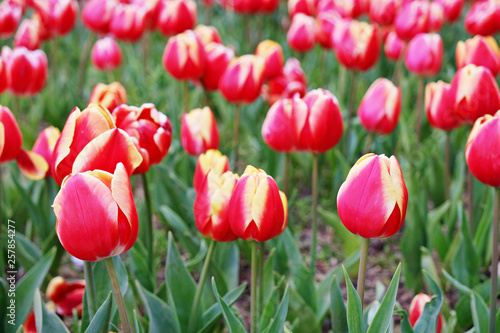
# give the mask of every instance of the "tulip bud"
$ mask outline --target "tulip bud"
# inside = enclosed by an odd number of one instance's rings
[[[14,40],[14,47],[24,47],[30,50],[35,50],[39,48],[41,43],[40,32],[40,24],[39,20],[35,18],[29,19],[24,19],[21,23],[15,35]]]
[[[390,31],[387,36],[385,40],[384,49],[385,54],[388,59],[395,61],[399,60],[403,55],[403,51],[405,50],[406,46],[406,42],[400,39],[395,31]]]
[[[423,77],[431,77],[436,75],[440,71],[443,59],[443,43],[439,34],[432,33],[428,34],[423,33],[417,35],[409,42],[407,51],[405,57],[405,64],[408,70],[415,75]]]
[[[334,31],[336,23],[341,20],[341,16],[337,12],[333,11],[324,11],[319,13],[316,19],[317,24],[316,39],[319,44],[324,48],[328,49],[332,48],[331,37]]]
[[[302,52],[306,52],[312,49],[316,41],[316,34],[315,21],[313,17],[300,13],[298,13],[293,17],[292,22],[287,33],[287,41],[291,49],[297,51]]]
[[[460,122],[455,117],[453,105],[453,97],[451,94],[451,86],[443,81],[438,81],[437,83],[431,82],[427,84],[425,91],[425,109],[429,123],[432,126],[439,129],[448,131],[456,128],[460,126]]]
[[[460,18],[462,10],[464,4],[464,0],[435,0],[437,4],[441,5],[442,9],[443,7],[444,16],[447,22],[455,22]]]
[[[57,276],[52,278],[47,287],[46,294],[49,299],[56,305],[56,313],[62,316],[72,316],[73,310],[77,311],[79,317],[81,317],[83,308],[83,298],[85,290],[85,280],[78,280],[68,283],[62,276]]]
[[[358,109],[358,117],[362,126],[369,132],[373,132],[377,134],[386,135],[390,133],[396,128],[399,118],[401,110],[401,92],[400,88],[395,86],[391,81],[385,78],[379,78],[372,84],[366,93],[361,102]]]
[[[264,79],[267,80],[272,79],[277,76],[281,74],[284,64],[284,59],[283,52],[281,46],[277,43],[270,40],[266,40],[259,43],[256,50],[255,54],[258,56],[262,56],[265,60]]]
[[[109,71],[113,70],[117,68],[121,65],[122,61],[122,53],[120,48],[116,41],[111,37],[105,37],[96,41],[92,49],[91,56],[92,64],[97,68],[103,71]]]
[[[100,0],[89,0],[84,6],[82,12],[82,17],[83,25],[90,30],[96,33],[104,34],[108,33],[110,29],[110,25],[113,15],[114,9],[120,5],[119,0],[108,0],[104,1]]]
[[[431,296],[421,293],[415,296],[412,301],[410,305],[409,314],[409,320],[412,327],[414,327],[417,321],[423,312],[424,310],[425,304],[431,301]],[[442,317],[441,312],[438,317],[437,325],[436,329],[436,333],[440,333],[442,328]]]
[[[195,80],[202,76],[205,68],[206,56],[203,46],[194,32],[190,30],[170,38],[166,46],[163,56],[163,64],[166,70],[177,80]]]
[[[231,197],[229,205],[229,219],[231,228],[236,235],[244,240],[251,241],[253,240],[262,242],[278,236],[283,232],[287,225],[288,215],[288,208],[287,199],[284,193],[280,191],[274,179],[266,174],[263,170],[257,169],[251,166],[247,166],[243,174],[237,184]]]
[[[307,87],[307,80],[298,60],[294,58],[289,58],[284,67],[281,75],[269,81],[267,87],[263,92],[265,100],[271,105],[281,98],[291,98],[297,93],[301,98],[305,95]]]
[[[48,65],[46,54],[41,50],[30,51],[24,47],[15,48],[13,51],[8,47],[4,45],[1,56],[7,68],[7,81],[9,82],[8,86],[11,92],[17,96],[33,96],[39,93],[45,85],[47,79]]]
[[[237,103],[241,104],[254,102],[259,96],[264,81],[263,74],[264,74],[265,62],[263,57],[251,55],[244,55],[231,61],[219,82],[219,89],[224,98],[231,103]]]
[[[132,247],[137,239],[139,226],[137,213],[127,171],[123,164],[118,163],[113,174],[100,170],[89,171],[68,177],[62,183],[61,188],[54,201],[53,208],[57,218],[56,231],[59,239],[64,248],[72,255],[82,260],[89,261],[97,261],[123,253]]]
[[[195,1],[189,0],[172,0],[170,1],[162,2],[157,23],[157,27],[163,35],[168,36],[176,35],[190,29],[193,29],[197,22],[197,6]]]
[[[474,64],[478,66],[483,66],[489,69],[494,76],[497,76],[500,70],[500,50],[494,38],[490,36],[486,37],[477,35],[470,39],[466,40],[465,42],[459,41],[456,48],[456,58],[457,68],[459,69],[469,64]]]
[[[35,315],[34,311],[31,311],[23,324],[23,333],[37,333]]]
[[[470,9],[467,13],[464,21],[464,25],[467,32],[472,35],[480,35],[487,36],[496,34],[500,29],[500,12],[498,9],[498,4],[493,1],[480,1],[473,4]]]
[[[210,107],[205,107],[202,109],[195,109],[182,116],[181,133],[181,142],[182,146],[187,153],[194,156],[200,155],[210,149],[217,149],[219,145],[219,132],[215,118]]]
[[[9,38],[14,34],[21,20],[23,14],[23,10],[21,6],[16,5],[8,1],[3,1],[0,5],[0,38],[4,39]]]
[[[222,44],[222,40],[217,30],[214,26],[209,26],[200,24],[195,27],[194,31],[197,36],[202,44],[202,45],[206,46],[211,43],[213,42],[215,43]]]
[[[194,203],[194,213],[196,226],[200,233],[209,238],[219,242],[223,242],[232,241],[238,238],[231,229],[229,219],[229,205],[232,194],[239,178],[238,175],[228,171],[220,176],[216,175],[214,171],[208,171],[196,196]]]
[[[492,74],[487,68],[470,64],[458,70],[455,75],[451,83],[451,97],[454,102],[454,109],[455,116],[459,121],[471,124],[478,118],[486,114],[494,114],[500,107],[500,94],[498,86]]]
[[[16,120],[9,108],[0,105],[0,163],[9,162],[17,157],[21,150],[23,140],[22,135]]]
[[[88,104],[92,103],[102,105],[111,112],[119,105],[127,103],[127,94],[124,87],[118,82],[114,82],[108,85],[100,83],[95,86],[92,91],[89,99]]]
[[[214,42],[205,46],[206,62],[205,70],[201,78],[202,83],[204,88],[209,91],[214,91],[218,89],[220,80],[222,76],[226,70],[229,64],[234,58],[234,52],[232,49],[220,44]]]
[[[301,13],[310,16],[314,15],[315,9],[315,5],[313,0],[288,0],[287,3],[289,16],[292,18],[296,15],[295,14]]]
[[[395,30],[399,37],[403,40],[409,41],[418,34],[428,32],[430,28],[429,16],[430,8],[430,3],[425,0],[418,0],[420,1],[415,1],[404,4],[401,10],[397,14],[395,20]]]
[[[385,238],[393,236],[402,226],[406,213],[408,198],[408,194],[399,163],[393,155],[390,159],[384,155],[366,154],[359,159],[350,171],[345,182],[340,187],[337,198],[337,207],[340,220],[351,233],[359,235],[364,238]]]
[[[396,15],[400,9],[402,5],[402,0],[380,0],[374,1],[372,0],[370,4],[369,13],[369,17],[371,22],[376,23],[380,25],[392,25],[395,19]]]
[[[209,150],[205,153],[201,154],[198,158],[197,162],[193,181],[193,185],[194,189],[198,192],[201,188],[204,180],[207,174],[212,171],[216,177],[221,177],[225,172],[230,171],[229,160],[226,155],[222,155],[220,151],[216,150]]]
[[[141,38],[144,33],[146,26],[146,11],[137,5],[131,4],[121,4],[114,10],[110,25],[111,32],[117,39],[130,42],[135,42]]]
[[[429,31],[432,32],[438,32],[442,27],[444,23],[444,14],[442,6],[438,3],[432,2],[429,7]]]
[[[50,0],[50,11],[49,22],[46,26],[52,36],[63,36],[69,33],[75,26],[78,15],[78,2],[75,0]]]

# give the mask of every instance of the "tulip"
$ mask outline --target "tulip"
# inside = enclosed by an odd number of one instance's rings
[[[214,26],[200,25],[198,25],[194,30],[195,33],[198,37],[202,45],[206,46],[211,43],[213,42],[215,43],[222,44],[222,40],[217,30]]]
[[[170,147],[172,135],[172,130],[170,121],[167,116],[156,109],[155,105],[151,103],[142,104],[140,108],[123,104],[113,110],[112,115],[117,128],[124,130],[132,139],[137,149],[140,153],[143,159],[142,163],[134,170],[134,174],[139,174],[147,172],[150,166],[159,164],[166,155]]]
[[[66,176],[80,172],[98,169],[109,172],[114,170],[117,164],[121,162],[126,169],[129,175],[142,163],[143,159],[127,133],[115,127],[112,116],[107,109],[99,105],[91,104],[81,112],[78,108],[74,109],[68,118],[54,149],[52,161],[52,175],[57,183],[61,184]],[[101,156],[106,156],[105,160]]]
[[[479,66],[483,66],[489,69],[494,76],[497,76],[500,70],[500,50],[494,38],[490,36],[486,37],[478,35],[466,41],[458,41],[456,49],[456,58],[457,68],[459,69],[469,64],[474,64]]]
[[[146,11],[137,5],[131,4],[121,4],[114,10],[110,25],[111,32],[117,39],[130,42],[135,42],[141,38],[144,33],[146,26]]]
[[[92,91],[89,99],[88,104],[92,103],[101,105],[107,109],[112,112],[119,105],[127,103],[127,94],[124,87],[118,82],[114,82],[108,85],[100,83],[95,86]]]
[[[4,92],[8,87],[8,78],[6,64],[5,64],[3,59],[0,57],[0,94]]]
[[[121,65],[122,61],[122,53],[120,48],[116,41],[111,37],[105,37],[96,41],[92,49],[91,56],[92,64],[97,68],[103,71],[108,71],[113,70],[117,68]]]
[[[262,56],[265,60],[264,79],[269,80],[274,78],[281,74],[284,64],[284,59],[283,52],[281,46],[277,43],[270,40],[266,40],[259,43],[256,50],[255,54],[258,56]]]
[[[400,39],[395,31],[390,31],[392,32],[389,32],[385,40],[384,48],[384,52],[387,58],[391,60],[396,61],[400,59],[404,54],[403,53],[406,47],[406,42]]]
[[[181,133],[181,142],[182,146],[187,153],[194,156],[200,155],[210,149],[217,149],[219,145],[219,133],[216,121],[211,109],[207,107],[195,109],[182,116]]]
[[[206,237],[214,240],[218,242],[226,242],[235,240],[239,237],[235,235],[230,226],[229,213],[230,206],[229,205],[231,197],[239,178],[238,175],[228,171],[219,176],[213,171],[209,171],[205,176],[198,191],[194,203],[194,213],[196,226],[200,233]]]
[[[207,174],[211,171],[216,177],[221,177],[225,172],[230,171],[229,160],[226,155],[222,155],[220,151],[216,150],[209,150],[205,153],[201,154],[198,158],[197,162],[193,181],[193,185],[194,189],[198,192],[200,191]]]
[[[252,103],[257,99],[260,93],[264,78],[265,60],[261,56],[245,55],[240,57],[233,59],[220,79],[219,84],[219,89],[224,98],[230,102],[239,104],[244,103]]]
[[[163,64],[165,68],[172,76],[178,80],[195,80],[202,76],[205,67],[206,57],[203,45],[193,31],[189,30],[176,36],[170,38],[166,46],[163,56]]]
[[[438,81],[437,83],[431,82],[427,84],[425,91],[425,109],[430,125],[441,130],[450,131],[460,126],[460,122],[455,118],[453,104],[453,96],[450,94],[451,90],[451,86],[443,81]]]
[[[23,333],[37,333],[35,315],[34,311],[31,311],[23,324]]]
[[[0,5],[0,38],[4,39],[9,38],[13,35],[16,30],[23,15],[23,11],[22,7],[8,1],[3,1]]]
[[[313,0],[288,0],[287,3],[289,16],[292,18],[297,14],[300,13],[310,16],[314,15],[315,9],[315,5]]]
[[[208,91],[213,91],[218,89],[220,80],[225,71],[229,64],[234,58],[234,51],[230,48],[218,43],[213,42],[205,46],[206,62],[205,70],[202,75],[201,80],[204,88]]]
[[[372,84],[366,93],[361,102],[358,109],[358,117],[362,126],[368,131],[383,135],[387,135],[393,131],[397,125],[401,110],[401,89],[397,87],[390,81],[384,78],[379,78]]]
[[[421,293],[415,296],[412,300],[409,311],[409,320],[412,327],[414,327],[419,318],[424,311],[425,304],[431,301],[431,296]],[[436,333],[440,333],[442,328],[442,317],[440,312],[437,323]]]
[[[374,1],[372,0],[370,4],[369,13],[369,17],[371,22],[376,23],[380,25],[392,25],[395,19],[396,15],[400,9],[402,5],[402,0],[380,0]]]
[[[123,253],[130,249],[134,244],[138,235],[138,217],[127,171],[123,163],[118,163],[113,174],[100,170],[88,171],[68,177],[62,182],[61,189],[54,201],[53,208],[57,218],[56,227],[56,233],[63,247],[72,255],[82,260],[89,261],[97,261]]]
[[[163,35],[168,36],[176,35],[189,29],[193,29],[197,22],[197,6],[195,1],[189,0],[170,0],[168,1],[162,1],[162,5],[159,14],[157,25],[158,28]]]
[[[433,2],[431,2],[429,8],[429,31],[433,32],[437,32],[442,28],[445,19],[443,9],[441,5],[437,3]]]
[[[418,34],[428,32],[430,28],[429,16],[430,8],[430,3],[423,0],[418,1],[414,1],[404,4],[401,10],[397,14],[394,22],[395,26],[395,30],[399,37],[403,40],[409,41]]]
[[[44,24],[45,28],[49,30],[51,36],[63,36],[69,33],[75,26],[78,15],[78,2],[75,0],[50,0],[49,4],[50,4],[49,20],[47,24]]]
[[[113,15],[114,11],[119,5],[119,0],[109,0],[105,1],[99,0],[89,0],[83,8],[82,13],[82,17],[83,25],[90,30],[96,33],[107,34],[110,30],[110,25]]]
[[[265,14],[270,14],[276,10],[279,6],[280,2],[279,0],[261,0],[260,2],[260,6],[259,11]]]
[[[455,116],[459,121],[471,124],[475,122],[480,117],[487,114],[494,114],[500,107],[500,94],[498,86],[492,74],[487,68],[470,64],[458,70],[455,75],[451,83],[451,95],[454,102],[454,112]]]
[[[315,21],[313,17],[306,15],[302,13],[299,13],[293,16],[292,22],[289,29],[287,33],[287,41],[291,49],[297,51],[302,52],[306,52],[312,49],[316,41],[316,34]]]
[[[493,1],[481,1],[473,4],[465,17],[464,24],[466,31],[472,35],[480,35],[487,36],[496,34],[500,29],[500,14],[497,3]]]
[[[47,58],[44,52],[40,50],[30,51],[24,47],[20,47],[13,50],[6,46],[2,48],[1,56],[6,66],[8,87],[13,94],[17,96],[33,96],[39,93],[45,85],[47,79],[48,65]]]
[[[16,158],[21,151],[22,141],[23,141],[21,132],[17,123],[17,122],[12,113],[8,108],[4,106],[0,106],[0,163],[8,162]]]
[[[436,0],[436,3],[440,5],[443,9],[444,15],[447,22],[455,22],[459,20],[461,15],[462,9],[464,4],[464,0]]]
[[[40,21],[35,18],[30,19],[24,19],[21,23],[15,35],[14,40],[14,47],[24,47],[31,51],[35,50],[39,48],[41,43],[40,28]]]
[[[47,287],[46,295],[55,305],[56,309],[56,313],[62,316],[72,316],[73,310],[77,311],[79,317],[81,317],[83,308],[83,298],[85,290],[85,280],[78,280],[68,283],[62,276],[57,276],[52,278]]]
[[[358,17],[367,11],[367,5],[366,7],[367,0],[333,0],[334,5],[336,10],[341,16],[345,18],[354,19]]]
[[[331,37],[337,23],[341,18],[337,12],[333,11],[323,11],[318,14],[316,18],[317,25],[316,38],[317,42],[325,49],[332,49]]]
[[[431,77],[436,75],[441,68],[443,57],[443,43],[439,34],[431,33],[427,34],[423,33],[417,35],[409,42],[407,51],[405,57],[405,64],[409,71],[418,76],[423,77]]]
[[[289,58],[285,64],[281,75],[269,81],[263,92],[264,98],[270,105],[274,104],[278,100],[282,98],[291,98],[297,93],[301,98],[305,95],[307,87],[307,83],[305,75],[298,60],[294,58]]]
[[[340,220],[349,231],[366,239],[375,238],[385,238],[393,236],[402,226],[406,213],[408,198],[408,193],[398,161],[393,155],[390,159],[384,155],[367,154],[360,158],[350,171],[345,182],[340,187],[337,198],[337,207]]]
[[[146,30],[154,30],[156,27],[157,18],[161,7],[161,0],[129,0],[128,3],[133,4],[139,6],[141,10],[145,11],[145,16]]]

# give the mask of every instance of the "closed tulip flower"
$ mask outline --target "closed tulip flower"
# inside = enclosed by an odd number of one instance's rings
[[[412,300],[409,311],[409,320],[412,327],[414,327],[419,318],[424,311],[425,304],[431,301],[431,296],[421,293],[415,296]],[[440,333],[442,328],[442,316],[440,312],[439,314],[436,329],[436,333]]]
[[[394,22],[395,26],[395,30],[399,37],[403,40],[409,41],[418,34],[429,32],[430,26],[429,18],[430,8],[430,2],[420,0],[418,1],[407,2],[397,14]]]
[[[83,25],[90,30],[96,33],[107,34],[110,30],[110,25],[113,15],[115,9],[119,6],[120,2],[117,0],[109,0],[105,1],[99,0],[89,0],[83,8],[82,13],[82,17]]]
[[[307,87],[307,82],[305,74],[300,65],[300,62],[294,58],[289,58],[285,64],[283,71],[279,76],[269,81],[263,92],[264,98],[270,105],[274,104],[278,100],[282,98],[291,98],[297,93],[301,98],[305,95]]]
[[[232,194],[239,178],[238,175],[228,171],[220,176],[213,171],[209,171],[203,180],[200,188],[197,192],[194,204],[194,213],[196,226],[201,234],[210,239],[220,242],[226,242],[235,240],[238,238],[231,229],[229,218],[229,205]]]
[[[462,9],[465,1],[463,0],[436,0],[436,4],[437,2],[443,9],[444,15],[447,22],[455,22],[459,20],[461,15]]]
[[[474,64],[479,66],[483,66],[489,69],[494,76],[497,76],[500,70],[500,50],[494,38],[490,36],[484,37],[476,34],[476,36],[463,42],[464,41],[458,41],[456,49],[456,61],[458,69],[470,64]]]
[[[257,169],[251,166],[247,166],[243,174],[237,184],[231,197],[229,205],[229,219],[232,231],[239,237],[245,240],[263,242],[278,236],[283,232],[287,225],[288,215],[288,208],[287,199],[284,193],[280,191],[274,179],[266,174],[263,170]]]
[[[127,171],[123,164],[118,163],[113,174],[100,170],[89,171],[82,173],[78,173],[65,179],[54,201],[53,208],[57,218],[56,233],[62,245],[70,254],[79,259],[87,261],[97,261],[123,253],[130,249],[137,239],[139,226],[137,213]]]
[[[34,17],[30,19],[24,19],[21,23],[15,35],[14,40],[14,47],[24,47],[30,50],[35,50],[39,48],[41,43],[40,28],[40,21]]]
[[[35,315],[34,311],[31,311],[23,324],[23,333],[37,333]]]
[[[8,162],[15,159],[21,151],[22,143],[22,135],[16,120],[13,115],[9,108],[0,105],[0,163]]]
[[[145,31],[146,25],[146,11],[137,5],[131,4],[121,4],[114,10],[110,25],[110,31],[117,39],[130,42],[135,42],[141,38]]]
[[[9,81],[8,83],[8,78],[6,65],[3,59],[0,56],[0,94],[4,92],[8,87]]]
[[[201,43],[205,46],[213,42],[213,43],[217,43],[222,44],[222,40],[216,28],[213,26],[201,25],[200,23],[194,30],[195,34],[197,35]]]
[[[204,89],[210,91],[214,91],[218,89],[220,80],[222,76],[226,70],[230,62],[234,59],[235,55],[233,50],[221,44],[213,42],[205,46],[206,62],[205,70],[202,75],[201,79]]]
[[[332,48],[331,37],[335,28],[335,26],[340,19],[341,21],[341,16],[337,12],[333,11],[323,11],[318,14],[316,18],[317,26],[316,37],[317,41],[323,48],[330,49]]]
[[[197,22],[197,6],[195,1],[189,0],[171,0],[167,1],[162,1],[162,3],[157,22],[157,27],[163,35],[168,36],[176,35],[190,29],[194,28]]]
[[[293,17],[292,22],[287,33],[287,41],[291,49],[297,51],[302,52],[306,52],[310,50],[314,47],[316,40],[316,24],[314,18],[301,13],[298,13]]]
[[[281,46],[277,43],[270,40],[266,40],[259,43],[256,50],[255,54],[258,56],[262,56],[265,60],[264,80],[269,80],[281,74],[284,64],[284,59],[283,52]]]
[[[472,35],[481,35],[486,36],[493,35],[499,31],[500,31],[500,12],[498,9],[498,4],[493,1],[478,1],[473,4],[470,9],[467,13],[464,22],[465,30]]]
[[[391,81],[385,78],[379,78],[372,84],[366,93],[361,102],[358,109],[358,117],[362,126],[368,131],[378,134],[385,135],[391,133],[397,125],[401,110],[401,92],[400,88],[395,86]]]
[[[163,56],[163,64],[168,73],[178,80],[195,80],[202,76],[205,69],[206,55],[203,46],[194,32],[189,30],[176,36],[170,38],[166,46]]]
[[[436,128],[447,131],[452,130],[460,126],[460,122],[455,118],[454,109],[454,96],[451,95],[451,86],[443,81],[438,81],[437,83],[433,82],[428,83],[425,90],[425,111],[430,125]]]
[[[445,19],[443,9],[441,5],[435,2],[431,2],[429,8],[429,31],[432,32],[438,32],[442,27],[444,23]]]
[[[402,0],[377,0],[375,1],[371,0],[369,10],[369,17],[371,22],[376,23],[380,25],[392,25],[395,19],[396,15],[400,9],[402,5]]]
[[[211,170],[217,177],[221,177],[225,172],[230,171],[229,159],[226,155],[222,155],[221,151],[215,150],[209,150],[205,153],[201,154],[198,158],[195,171],[193,182],[193,186],[196,191],[200,191],[201,187],[206,176]]]
[[[195,109],[182,116],[181,131],[181,142],[182,146],[187,153],[194,156],[200,155],[210,149],[217,149],[219,145],[219,132],[216,121],[211,109],[207,107]]]
[[[266,14],[270,14],[276,10],[279,6],[280,1],[278,0],[261,0],[260,2],[259,11],[262,13]]]
[[[50,6],[49,19],[48,23],[44,25],[49,31],[51,36],[55,37],[59,36],[63,36],[69,33],[75,26],[78,15],[78,2],[75,0],[50,0],[49,2]]]
[[[117,42],[111,37],[105,37],[96,41],[92,49],[91,56],[92,64],[97,68],[103,71],[108,71],[113,70],[117,68],[121,65],[122,61],[122,53],[120,48]]]
[[[395,31],[390,31],[387,36],[385,40],[384,47],[384,51],[387,58],[391,60],[396,61],[400,59],[403,55],[403,51],[404,51],[406,46],[406,42],[400,39]]]
[[[408,199],[408,193],[398,161],[393,155],[389,159],[384,155],[366,154],[359,159],[350,171],[345,182],[340,187],[337,198],[337,206],[339,217],[346,228],[352,233],[367,239],[374,238],[385,238],[393,236],[401,227],[405,218]]]
[[[462,122],[472,124],[480,117],[487,114],[494,114],[500,107],[500,94],[498,86],[490,70],[484,67],[471,64],[458,70],[455,75],[451,83],[451,93],[454,103],[455,117]]]
[[[8,1],[3,1],[0,5],[0,38],[4,39],[9,38],[13,35],[16,30],[23,15],[23,11],[22,7]]]
[[[314,0],[288,0],[287,3],[289,16],[292,18],[296,15],[295,14],[301,13],[310,16],[314,15],[315,11],[315,5]]]
[[[238,58],[233,59],[222,76],[219,82],[219,89],[224,98],[231,103],[241,104],[254,102],[259,96],[263,84],[264,78],[265,61],[261,56],[245,55]]]
[[[44,52],[40,50],[30,51],[24,47],[20,47],[13,50],[6,46],[3,46],[1,56],[6,66],[7,72],[8,86],[11,92],[17,96],[33,96],[39,93],[44,87],[47,79],[48,65],[47,58]]]
[[[142,163],[134,170],[134,174],[141,174],[147,172],[150,166],[159,164],[168,152],[171,144],[172,130],[170,121],[166,115],[158,111],[153,103],[146,103],[140,107],[130,106],[123,104],[113,110],[112,115],[117,128],[124,130],[131,138],[142,157]]]
[[[47,287],[46,294],[49,299],[54,303],[56,309],[56,313],[62,316],[73,316],[73,310],[76,310],[79,317],[81,317],[83,308],[83,298],[85,290],[85,280],[78,280],[68,283],[62,276],[57,276],[52,278]]]
[[[414,37],[409,43],[405,58],[405,65],[410,72],[421,77],[431,77],[436,75],[440,71],[443,59],[443,43],[439,34],[426,34],[422,33]]]
[[[118,82],[114,82],[108,85],[101,83],[97,84],[93,89],[90,96],[88,103],[92,103],[102,105],[111,112],[119,105],[127,103],[127,94],[124,87]]]

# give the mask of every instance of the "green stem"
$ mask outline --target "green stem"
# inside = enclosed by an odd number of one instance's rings
[[[148,265],[150,272],[153,272],[153,223],[152,202],[148,182],[146,173],[141,174],[143,186],[145,199],[147,222],[144,224],[145,228],[145,240],[148,257],[147,259]]]
[[[89,34],[82,49],[82,52],[80,58],[78,69],[77,90],[80,95],[81,98],[83,98],[83,88],[88,61],[94,39],[94,35],[93,34]]]
[[[340,65],[339,67],[338,84],[337,90],[338,92],[338,98],[341,103],[343,103],[344,99],[344,88],[346,79],[346,75],[347,71],[345,67]]]
[[[367,258],[369,243],[369,239],[362,238],[362,244],[360,261],[358,275],[357,288],[358,294],[361,300],[362,307],[363,307],[364,301],[364,294],[365,284],[366,270]]]
[[[406,53],[407,47],[407,42],[406,44],[399,59],[397,60],[394,73],[393,76],[393,81],[396,86],[400,87],[403,69],[403,64]]]
[[[184,81],[184,94],[183,92],[184,100],[184,109],[183,113],[187,113],[189,110],[189,81],[185,80],[187,81]]]
[[[251,333],[257,333],[257,313],[256,309],[257,303],[257,277],[258,273],[257,252],[257,242],[253,241],[251,243],[251,250],[252,254],[251,261]]]
[[[84,261],[84,273],[86,285],[86,290],[87,302],[89,314],[89,320],[93,320],[92,319],[96,312],[97,307],[95,287],[92,266],[92,262]]]
[[[260,242],[259,245],[258,261],[259,269],[258,277],[259,285],[257,299],[258,308],[257,310],[258,314],[262,315],[263,307],[263,291],[264,293],[263,286],[263,281],[264,269],[265,247],[265,242]]]
[[[450,152],[451,148],[450,131],[446,131],[445,152],[445,200],[449,200],[450,198],[451,175],[449,174],[451,173]]]
[[[126,310],[124,301],[121,293],[119,284],[115,269],[112,258],[108,257],[108,258],[104,259],[108,272],[112,286],[113,292],[117,305],[122,324],[122,328],[125,333],[131,333],[132,331]]]
[[[317,217],[318,195],[318,155],[313,153],[312,183],[312,213],[313,217],[312,224],[312,242],[310,251],[311,257],[310,272],[312,277],[314,278],[316,270],[317,252],[317,234],[318,224]]]
[[[188,331],[191,332],[195,332],[197,328],[194,326],[197,321],[197,313],[199,313],[199,304],[203,290],[208,270],[213,254],[217,241],[211,240],[205,260],[202,269],[197,288],[193,302],[191,310]]]
[[[498,262],[499,256],[498,249],[499,227],[499,219],[500,197],[500,188],[496,188],[495,191],[494,209],[493,228],[492,254],[491,273],[491,282],[490,305],[489,333],[496,333],[496,315],[497,291],[498,269]]]
[[[233,156],[234,160],[233,164],[233,168],[237,168],[238,158],[239,138],[239,127],[241,108],[241,104],[236,104],[236,108],[234,120],[234,125],[233,138],[234,142],[233,151]]]
[[[203,95],[202,106],[209,106],[210,108],[209,101],[209,92],[208,90],[204,88],[203,91]]]
[[[2,206],[3,208],[2,201],[2,183],[3,175],[2,173],[3,169],[1,163],[0,166],[0,240],[2,245],[0,247],[0,277],[4,277],[5,258],[4,255],[4,244],[7,244],[7,241],[4,241],[2,237],[3,237],[3,217]]]
[[[290,168],[291,157],[290,153],[286,153],[284,154],[285,156],[283,178],[283,185],[282,183],[284,193],[288,196],[290,195],[289,192],[289,188]]]
[[[424,88],[424,78],[419,76],[418,81],[417,99],[416,112],[416,136],[417,146],[420,144],[421,124],[422,113]]]
[[[474,194],[473,188],[474,182],[473,176],[469,169],[470,168],[466,168],[467,177],[467,212],[466,210],[468,220],[468,224],[470,233],[473,234],[474,230],[474,225],[473,221],[474,217],[474,202],[473,198]]]
[[[373,133],[369,133],[366,140],[365,153],[366,154],[370,153],[374,138]]]
[[[346,138],[344,149],[344,154],[348,154],[350,146],[350,138],[351,134],[352,120],[355,114],[355,105],[357,81],[357,71],[351,71],[351,78],[350,91],[348,109],[348,116],[346,122],[345,138]]]
[[[150,69],[150,61],[151,39],[151,32],[146,31],[141,41],[143,53],[143,55],[144,81],[146,85],[148,82],[149,73]]]

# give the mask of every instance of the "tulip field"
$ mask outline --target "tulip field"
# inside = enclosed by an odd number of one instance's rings
[[[491,0],[5,0],[0,3],[0,333],[110,333],[323,333],[411,333],[500,332],[499,282],[500,142],[500,93],[497,77],[500,71],[500,2]]]

